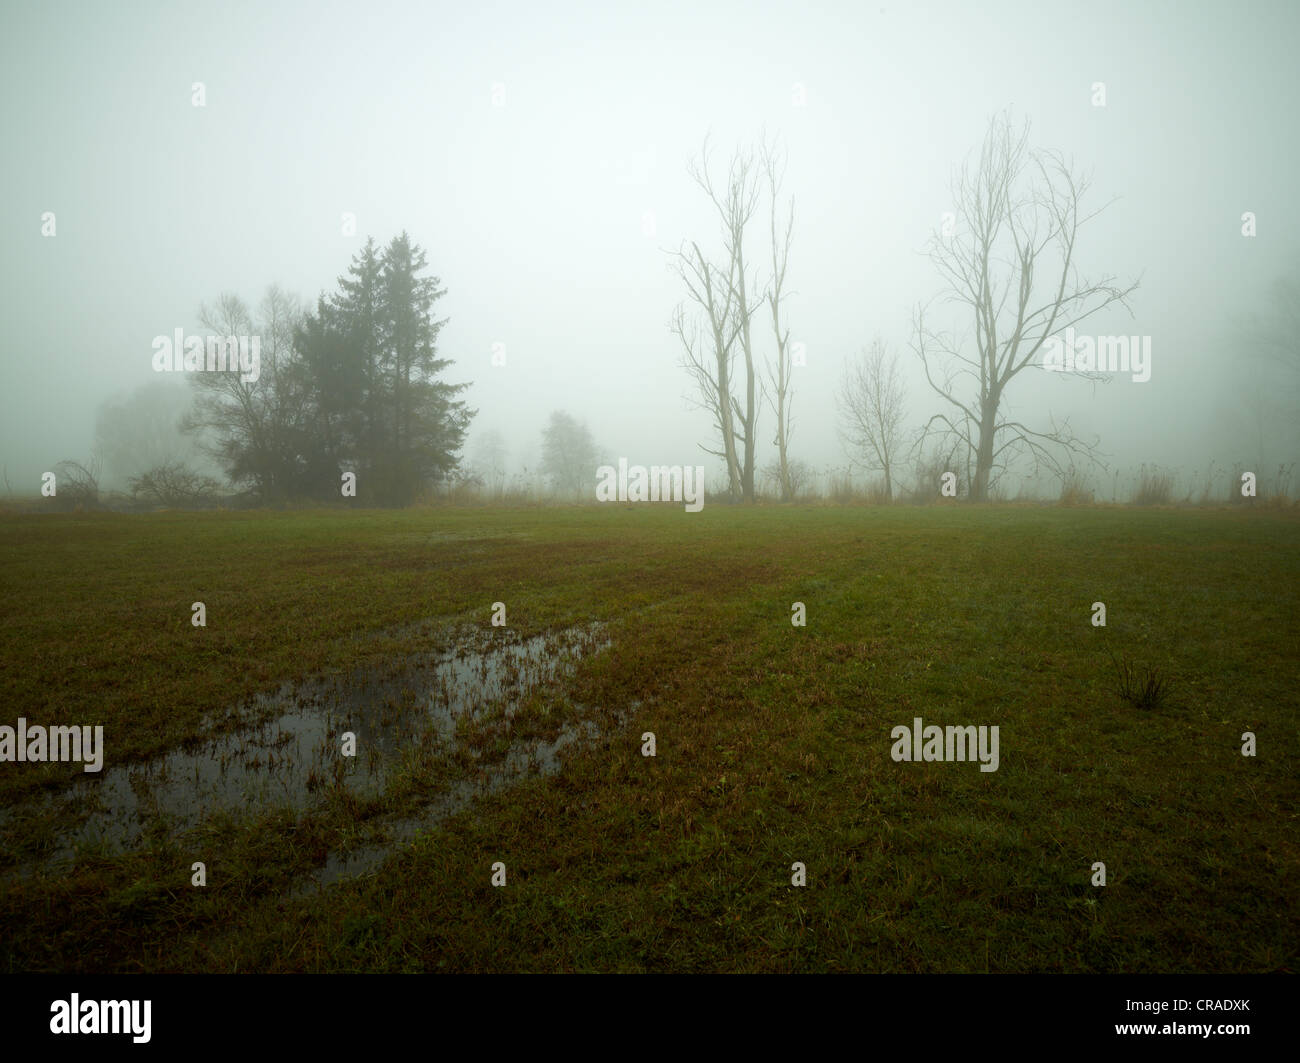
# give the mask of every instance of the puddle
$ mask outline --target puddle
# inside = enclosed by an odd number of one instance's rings
[[[488,713],[509,718],[535,687],[564,677],[580,657],[606,649],[610,643],[600,624],[590,624],[478,652],[464,648],[411,658],[394,667],[283,684],[276,692],[254,697],[247,706],[258,712],[281,710],[279,716],[266,724],[210,740],[195,749],[177,750],[150,763],[110,767],[39,802],[0,813],[0,829],[7,829],[14,814],[76,821],[80,804],[90,798],[95,807],[81,824],[59,833],[52,853],[2,873],[28,874],[71,859],[80,847],[93,845],[110,854],[137,847],[151,824],[163,824],[170,835],[193,828],[215,812],[279,807],[306,808],[317,802],[316,790],[336,781],[360,797],[380,793],[403,751],[416,747],[441,757],[454,748],[457,720]],[[409,840],[424,826],[450,814],[482,793],[497,789],[533,770],[555,771],[558,751],[584,735],[580,728],[564,730],[554,743],[516,743],[486,781],[461,783],[414,820],[386,824],[396,840]],[[317,874],[322,883],[372,865],[365,849],[336,858]],[[341,756],[342,733],[355,733],[357,756]]]
[[[502,762],[496,763],[478,779],[458,782],[450,792],[428,803],[414,816],[382,821],[389,837],[383,844],[359,847],[346,853],[331,851],[324,866],[318,869],[301,885],[293,890],[292,894],[309,892],[345,878],[358,876],[379,866],[399,847],[412,841],[421,833],[432,829],[473,802],[507,787],[532,774],[550,775],[558,772],[560,765],[559,752],[572,744],[592,741],[601,734],[601,726],[589,719],[577,724],[564,725],[555,741],[515,742]],[[607,723],[606,729],[625,723],[640,703],[634,703]]]

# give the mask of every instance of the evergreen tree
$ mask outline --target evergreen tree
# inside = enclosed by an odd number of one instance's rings
[[[381,254],[373,238],[369,236],[364,247],[353,259],[347,275],[338,278],[339,290],[330,303],[333,327],[341,336],[341,360],[335,382],[345,412],[339,457],[362,476],[373,475],[375,458],[385,449],[382,405],[383,401],[384,319],[385,314]]]
[[[458,454],[474,412],[456,398],[469,384],[448,384],[435,378],[453,363],[436,355],[437,336],[446,321],[433,318],[433,305],[444,293],[439,278],[420,276],[427,268],[427,256],[404,232],[389,243],[380,261],[380,295],[378,310],[379,351],[372,383],[379,428],[371,455],[372,473],[381,502],[402,505],[413,501],[420,489],[449,477],[459,462]]]
[[[445,293],[437,277],[425,277],[426,255],[404,232],[381,252],[372,237],[355,257],[333,296],[320,295],[314,313],[302,313],[294,300],[273,288],[263,306],[265,346],[261,380],[245,383],[237,373],[197,374],[198,399],[188,424],[214,433],[216,453],[233,482],[247,482],[263,501],[279,502],[302,496],[337,499],[343,470],[357,473],[358,496],[383,505],[408,505],[425,488],[452,477],[473,412],[457,397],[469,384],[450,384],[436,379],[452,362],[437,356],[436,341],[444,322],[433,318],[433,304]],[[250,312],[236,296],[225,296],[214,311],[202,311],[202,322],[224,336],[255,332]]]

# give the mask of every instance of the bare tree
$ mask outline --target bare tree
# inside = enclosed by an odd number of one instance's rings
[[[671,326],[684,345],[683,365],[696,381],[702,407],[713,415],[722,450],[703,449],[726,462],[731,497],[754,500],[754,455],[758,409],[757,385],[750,321],[763,300],[751,292],[744,251],[744,232],[757,208],[758,197],[754,155],[737,150],[733,155],[724,191],[717,189],[709,172],[707,137],[700,160],[691,164],[688,172],[713,203],[723,230],[724,267],[711,263],[694,240],[676,251],[676,270],[705,318],[705,330],[679,305]],[[733,365],[738,353],[744,357],[745,403],[743,409],[733,391]]]
[[[785,279],[793,226],[794,205],[791,198],[783,239],[778,240],[777,201],[783,179],[786,159],[764,143],[762,153],[762,160],[770,196],[770,231],[772,266],[772,277],[767,295],[776,347],[775,363],[768,362],[768,374],[772,389],[771,403],[777,422],[776,435],[773,441],[778,450],[778,466],[782,501],[792,501],[797,490],[791,476],[788,448],[793,426],[791,414],[791,358],[789,346],[789,328],[783,326],[780,305],[784,297]]]
[[[889,353],[883,340],[878,337],[857,359],[845,365],[841,387],[836,399],[840,417],[841,440],[851,460],[867,469],[883,471],[885,498],[893,500],[893,473],[897,456],[901,448],[905,393],[898,371],[898,355]]]
[[[260,345],[259,367],[256,379],[236,371],[194,373],[191,380],[195,393],[194,406],[181,423],[184,431],[209,430],[213,441],[205,449],[219,461],[232,483],[252,483],[264,500],[279,501],[292,494],[301,482],[303,469],[302,434],[311,412],[311,384],[294,357],[294,330],[302,318],[300,300],[272,284],[260,305],[261,324],[256,324],[245,302],[234,294],[222,293],[214,307],[202,306],[198,314],[201,325],[222,337],[257,337]]]
[[[976,168],[964,164],[952,187],[962,226],[950,236],[935,232],[927,252],[949,286],[940,296],[963,306],[974,327],[975,351],[964,354],[960,343],[929,328],[925,308],[916,308],[913,345],[929,383],[946,405],[926,423],[926,435],[937,426],[965,451],[972,501],[986,501],[991,483],[1013,455],[1026,452],[1059,475],[1064,469],[1056,454],[1079,455],[1095,462],[1095,445],[1076,438],[1066,422],[1041,432],[1001,415],[1004,394],[1012,379],[1030,365],[1047,340],[1115,302],[1128,308],[1127,298],[1139,284],[1120,288],[1109,275],[1095,282],[1080,278],[1076,261],[1078,229],[1103,209],[1081,216],[1080,203],[1090,182],[1076,175],[1059,155],[1028,151],[1028,122],[1015,133],[1006,114],[992,119]],[[1083,371],[1078,375],[1098,381],[1106,377]],[[937,380],[938,362],[943,364],[944,374]]]

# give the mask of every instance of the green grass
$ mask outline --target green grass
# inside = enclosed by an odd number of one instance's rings
[[[104,723],[107,766],[155,756],[195,737],[205,719],[235,727],[230,707],[293,676],[356,668],[445,643],[467,621],[488,634],[492,602],[505,601],[511,633],[521,635],[606,620],[613,647],[582,662],[567,685],[527,704],[517,727],[547,736],[580,704],[604,715],[641,701],[629,724],[568,755],[562,773],[497,792],[397,850],[376,874],[297,899],[286,892],[331,849],[382,837],[382,815],[410,809],[472,768],[426,749],[405,758],[389,792],[367,801],[332,789],[312,808],[217,817],[188,836],[159,830],[128,856],[87,853],[68,875],[0,880],[0,970],[893,971],[1278,971],[1296,966],[1297,652],[1300,648],[1300,522],[1293,513],[1006,507],[754,508],[624,507],[0,517],[3,722]],[[891,761],[890,729],[917,716],[929,723],[1000,726],[1000,767]],[[24,826],[0,839],[9,852],[38,849],[62,827],[27,812],[41,791],[81,775],[79,765],[0,764],[0,799]],[[1141,711],[1119,696],[1111,652],[1171,681],[1168,700]],[[488,720],[468,735],[488,759],[504,751],[500,729]],[[191,627],[191,602],[206,602],[208,627]],[[207,886],[190,886],[192,861],[207,862]],[[1258,757],[1240,755],[1244,730],[1258,734]],[[641,732],[655,732],[658,757],[641,757]],[[791,627],[793,601],[807,604],[807,628]],[[1106,602],[1108,627],[1092,627],[1092,602]],[[794,861],[807,864],[807,887],[790,886]],[[496,860],[507,864],[508,886],[489,885]],[[1107,885],[1090,885],[1094,862],[1106,863]]]

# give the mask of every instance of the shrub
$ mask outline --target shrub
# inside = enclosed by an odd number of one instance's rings
[[[955,452],[946,457],[939,455],[926,459],[918,460],[915,467],[915,478],[908,498],[914,503],[921,504],[939,501],[952,502],[952,498],[941,497],[940,492],[943,474],[951,472],[956,475],[956,497],[960,499],[968,497],[968,487],[964,463],[958,463]]]
[[[1094,502],[1094,495],[1089,482],[1080,470],[1072,465],[1062,473],[1061,482],[1061,491],[1059,499],[1059,504],[1064,506],[1089,505]]]
[[[1157,707],[1167,699],[1171,686],[1168,679],[1160,675],[1156,669],[1144,667],[1140,670],[1126,660],[1118,661],[1108,649],[1117,674],[1117,692],[1121,698],[1142,709]]]
[[[99,487],[100,461],[92,458],[86,465],[65,459],[55,465],[55,505],[60,509],[99,508]]]
[[[132,494],[138,501],[169,508],[204,507],[217,503],[221,489],[219,482],[190,468],[181,462],[175,461],[158,465],[137,477],[130,478],[129,483]]]
[[[1171,502],[1174,484],[1173,474],[1155,467],[1143,464],[1140,469],[1138,486],[1132,500],[1134,505],[1167,505]]]

